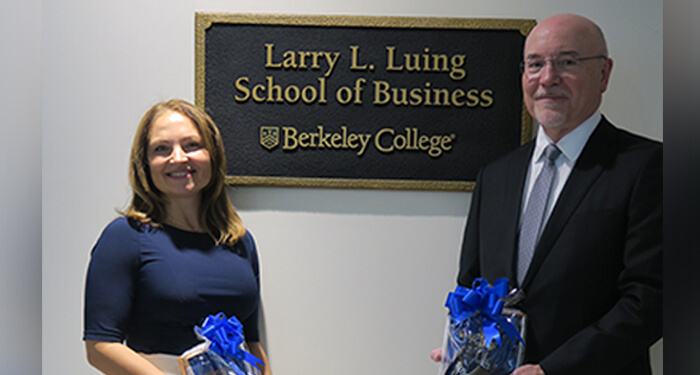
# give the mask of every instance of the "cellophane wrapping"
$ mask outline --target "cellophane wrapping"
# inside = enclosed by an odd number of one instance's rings
[[[485,279],[476,279],[471,290],[458,286],[448,297],[446,304],[448,309],[443,344],[443,352],[439,375],[507,375],[521,365],[524,358],[526,314],[514,308],[504,307],[502,300],[507,294],[507,279],[499,279],[492,288]]]
[[[260,375],[261,373],[258,367],[263,362],[250,353],[244,339],[242,326],[235,316],[227,319],[223,313],[208,316],[201,327],[195,327],[195,334],[205,341],[189,349],[178,357],[178,363],[183,375]]]

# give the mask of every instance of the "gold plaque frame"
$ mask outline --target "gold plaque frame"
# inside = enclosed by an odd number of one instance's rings
[[[453,18],[408,17],[352,16],[312,15],[244,14],[220,13],[199,13],[195,13],[195,104],[202,109],[206,108],[205,97],[205,58],[206,54],[205,45],[206,31],[214,24],[232,24],[334,27],[342,26],[351,27],[438,29],[509,30],[518,31],[526,37],[536,24],[535,19]],[[470,181],[406,180],[394,179],[328,178],[289,177],[226,176],[226,184],[237,186],[252,186],[320,188],[439,191],[473,191],[476,182]],[[532,118],[522,103],[521,144],[528,142],[532,137]]]

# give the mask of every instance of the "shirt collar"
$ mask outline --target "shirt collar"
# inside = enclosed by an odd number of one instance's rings
[[[592,116],[587,119],[580,125],[560,139],[556,144],[562,153],[570,162],[575,163],[588,140],[600,121],[602,116],[600,110],[597,110]],[[535,157],[534,161],[539,161],[545,148],[550,144],[554,143],[546,134],[540,125],[537,133],[534,153]]]

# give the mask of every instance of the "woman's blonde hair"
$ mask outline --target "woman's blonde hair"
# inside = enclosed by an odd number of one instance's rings
[[[228,198],[225,187],[226,163],[225,154],[220,134],[212,119],[202,110],[185,100],[174,99],[155,104],[144,115],[137,129],[131,150],[129,168],[129,178],[133,193],[132,200],[124,215],[141,223],[160,226],[165,218],[167,197],[157,189],[152,180],[147,155],[150,129],[155,121],[162,115],[169,112],[176,112],[190,119],[201,135],[204,146],[211,156],[211,179],[208,185],[202,189],[199,218],[209,234],[217,243],[232,245],[246,232],[240,218]]]

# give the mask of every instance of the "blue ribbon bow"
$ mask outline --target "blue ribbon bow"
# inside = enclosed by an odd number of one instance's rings
[[[233,358],[243,360],[259,368],[263,363],[262,361],[250,353],[242,349],[241,345],[244,341],[243,326],[234,315],[227,320],[224,313],[219,313],[216,315],[209,315],[204,321],[202,327],[196,326],[194,328],[197,335],[210,341],[209,349],[228,361],[239,375],[245,375],[237,365],[230,360]]]
[[[478,312],[481,314],[481,319],[486,347],[488,348],[494,339],[501,347],[501,341],[498,327],[500,327],[515,344],[517,340],[525,344],[517,329],[501,314],[503,307],[503,302],[499,300],[508,294],[508,282],[507,278],[499,278],[492,287],[485,278],[478,278],[473,281],[472,290],[461,286],[457,286],[454,292],[449,293],[445,305],[449,310],[452,320],[458,325]]]

